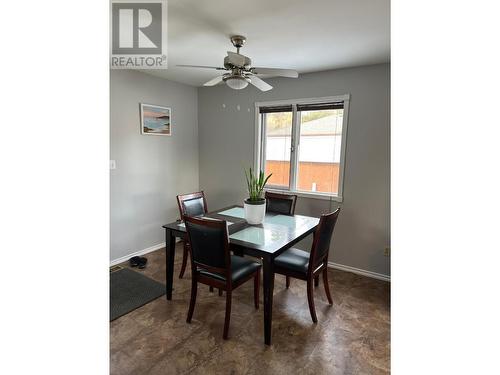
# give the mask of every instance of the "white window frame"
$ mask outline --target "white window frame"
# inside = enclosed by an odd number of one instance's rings
[[[317,103],[340,102],[344,102],[342,129],[341,150],[339,170],[339,179],[338,194],[303,191],[280,186],[267,186],[265,190],[281,192],[289,192],[297,195],[301,197],[330,200],[341,202],[343,201],[343,191],[346,147],[347,141],[348,118],[349,108],[350,94],[336,96],[294,99],[260,102],[255,102],[255,131],[254,154],[254,169],[259,170],[263,169],[265,160],[265,143],[266,139],[261,121],[260,107],[264,107],[286,105],[292,105],[292,123],[291,158],[290,157],[291,168],[289,186],[296,186],[296,177],[298,165],[298,152],[300,136],[300,120],[297,115],[297,104],[312,104]]]

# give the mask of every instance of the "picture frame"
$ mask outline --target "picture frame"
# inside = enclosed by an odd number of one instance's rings
[[[141,134],[143,135],[172,136],[172,112],[170,107],[143,103],[140,103],[140,112]]]

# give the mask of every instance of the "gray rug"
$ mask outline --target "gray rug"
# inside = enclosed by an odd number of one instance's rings
[[[124,268],[110,273],[110,319],[111,321],[134,310],[155,299],[165,294],[166,286],[158,282],[128,268]]]

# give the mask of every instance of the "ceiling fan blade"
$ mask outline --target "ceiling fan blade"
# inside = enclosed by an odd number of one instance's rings
[[[267,74],[271,75],[284,77],[297,78],[298,76],[298,72],[294,70],[290,69],[268,68],[259,67],[255,67],[250,69],[253,74]]]
[[[267,91],[272,89],[273,87],[261,79],[256,76],[251,76],[250,79],[250,83],[262,91]]]
[[[236,66],[240,67],[244,67],[247,57],[243,55],[229,51],[227,51],[229,62]]]
[[[207,66],[195,65],[175,65],[178,67],[199,68],[213,69],[220,70],[227,70],[226,68],[220,67]]]
[[[218,84],[223,81],[223,76],[218,76],[203,84],[203,86],[214,86]]]

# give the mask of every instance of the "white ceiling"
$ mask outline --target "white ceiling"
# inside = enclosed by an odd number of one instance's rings
[[[252,59],[253,66],[297,69],[301,73],[386,62],[390,60],[390,0],[185,0],[168,0],[168,69],[146,71],[151,74],[190,85],[199,86],[222,72],[213,70],[176,67],[176,64],[223,66],[223,60],[228,50],[235,51],[229,39],[230,35],[239,34],[247,37],[247,42],[240,52]]]

